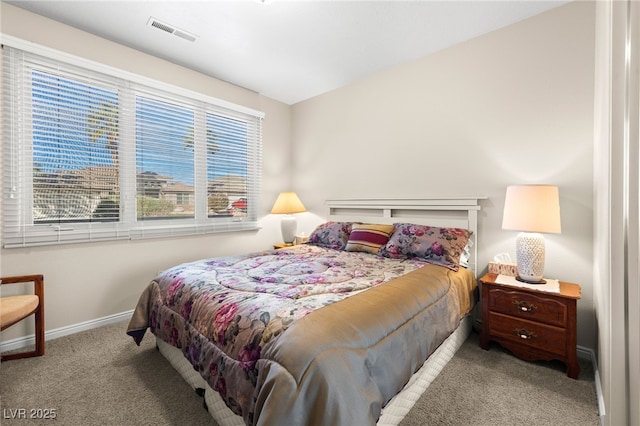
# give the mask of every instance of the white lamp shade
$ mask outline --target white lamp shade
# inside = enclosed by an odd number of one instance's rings
[[[306,210],[304,206],[295,192],[281,192],[278,197],[272,208],[271,213],[274,214],[289,214],[305,212]]]
[[[549,185],[516,185],[507,187],[504,209],[502,229],[513,230],[528,232],[549,233],[561,233],[561,227],[559,199],[558,187]]]

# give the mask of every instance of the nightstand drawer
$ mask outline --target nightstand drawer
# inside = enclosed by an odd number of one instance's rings
[[[509,316],[491,312],[489,315],[489,333],[494,336],[546,351],[562,356],[566,356],[566,334],[565,329],[519,319]]]
[[[490,288],[490,299],[489,309],[494,312],[499,312],[505,314],[561,327],[565,327],[568,312],[566,304],[561,300],[536,295],[516,290],[507,290],[500,288]]]

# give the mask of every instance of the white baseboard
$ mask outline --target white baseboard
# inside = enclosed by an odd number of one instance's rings
[[[45,332],[45,341],[50,340],[88,330],[115,323],[130,319],[133,313],[133,309],[131,310],[76,324],[51,330]],[[0,344],[0,353],[23,348],[31,345],[35,345],[35,335],[32,335],[9,340]]]
[[[590,360],[592,364],[594,372],[594,380],[598,404],[598,408],[600,423],[603,426],[605,425],[605,421],[606,413],[599,372],[597,361],[595,353],[592,349],[580,346],[577,346],[577,357],[585,359]]]

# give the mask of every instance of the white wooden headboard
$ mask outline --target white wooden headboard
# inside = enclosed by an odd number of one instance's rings
[[[443,227],[454,227],[467,229],[473,232],[470,239],[473,243],[469,264],[469,269],[477,275],[477,262],[478,212],[480,208],[479,201],[487,197],[424,197],[419,198],[395,199],[391,198],[361,199],[334,199],[326,201],[329,211],[329,220],[336,221],[360,221],[370,223],[377,223],[390,224],[398,222],[404,222]]]

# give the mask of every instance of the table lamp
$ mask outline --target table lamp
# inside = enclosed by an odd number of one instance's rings
[[[298,197],[295,192],[282,192],[279,195],[271,211],[272,214],[285,214],[281,221],[281,228],[283,240],[286,244],[292,244],[295,239],[295,234],[297,226],[297,219],[291,214],[305,212],[306,210],[304,206]]]
[[[543,278],[543,273],[545,257],[545,242],[542,233],[561,233],[561,228],[559,198],[558,187],[549,185],[515,185],[507,187],[503,216],[502,229],[521,231],[516,240],[516,251],[518,275],[516,279],[522,282],[537,284],[542,284],[546,282]]]

